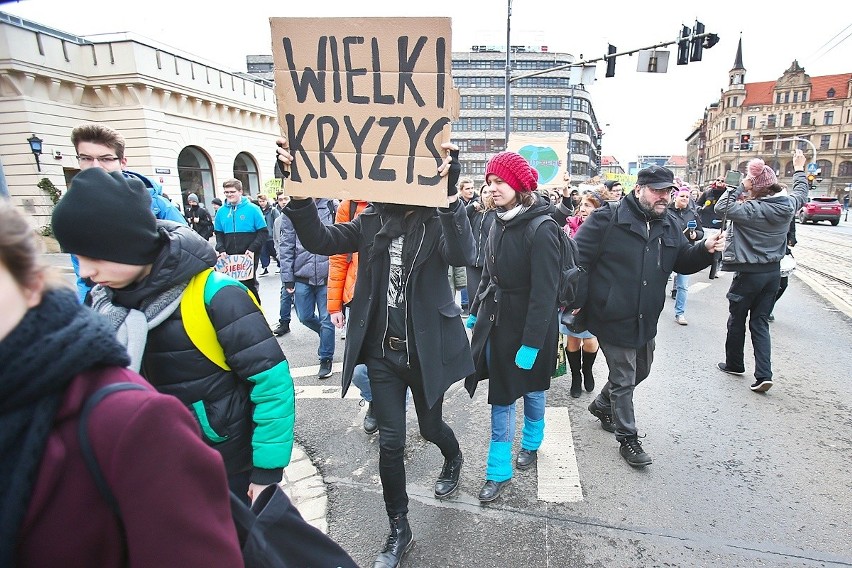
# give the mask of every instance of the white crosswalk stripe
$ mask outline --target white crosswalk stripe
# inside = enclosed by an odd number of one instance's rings
[[[538,453],[537,471],[538,475],[538,500],[553,502],[575,502],[584,500],[579,474],[579,470],[575,453],[568,409],[564,407],[547,407],[545,415],[545,436]]]

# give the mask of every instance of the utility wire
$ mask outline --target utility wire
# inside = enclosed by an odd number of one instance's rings
[[[852,31],[839,41],[820,54],[821,51],[828,46],[837,38],[852,27],[852,23],[851,23],[841,30],[821,46],[809,55],[806,60],[809,64],[819,60],[835,49],[852,36]]]

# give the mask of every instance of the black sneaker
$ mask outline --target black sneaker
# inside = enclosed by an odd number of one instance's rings
[[[287,322],[283,322],[279,323],[277,327],[273,330],[273,334],[278,337],[282,336],[290,332],[290,325],[289,321]]]
[[[590,412],[592,414],[599,419],[601,423],[601,427],[606,431],[611,433],[615,433],[615,427],[612,418],[611,414],[598,409],[594,401],[589,405],[588,409]]]
[[[635,435],[622,441],[619,451],[621,455],[627,462],[630,466],[638,468],[652,464],[652,459],[643,449],[641,444]]]
[[[755,392],[765,393],[767,391],[773,386],[773,381],[770,379],[757,379],[750,387],[750,389]]]
[[[676,299],[676,295],[677,291],[676,289],[672,289],[670,293],[671,300],[672,299]]]
[[[772,313],[770,313],[767,318],[768,322],[774,322],[775,320],[774,314]]]
[[[320,363],[319,371],[317,377],[320,379],[324,379],[330,377],[332,374],[332,359],[322,359]]]
[[[733,375],[738,375],[740,376],[744,374],[745,370],[737,370],[730,367],[724,362],[717,363],[717,368],[726,373]]]

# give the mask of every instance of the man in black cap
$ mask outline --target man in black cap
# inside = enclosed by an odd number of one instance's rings
[[[621,201],[598,209],[591,213],[575,237],[579,250],[579,265],[585,269],[578,300],[587,318],[589,331],[597,337],[609,368],[608,382],[588,410],[600,420],[605,430],[616,434],[622,456],[632,467],[644,467],[652,461],[638,440],[633,407],[634,387],[648,376],[653,359],[658,320],[665,303],[667,278],[670,273],[691,274],[709,266],[714,251],[723,249],[723,238],[706,239],[690,245],[668,208],[669,192],[676,187],[671,170],[655,165],[639,171],[636,186]]]

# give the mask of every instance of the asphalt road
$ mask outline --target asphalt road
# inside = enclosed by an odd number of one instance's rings
[[[465,456],[460,492],[450,501],[436,501],[431,491],[443,461],[438,450],[419,436],[412,406],[408,421],[407,484],[411,500],[409,516],[416,542],[402,566],[526,567],[765,566],[852,566],[850,515],[852,508],[852,398],[849,380],[852,363],[852,304],[825,287],[850,288],[836,280],[852,282],[852,223],[835,227],[824,224],[800,228],[797,259],[811,269],[798,268],[776,310],[772,331],[775,386],[766,394],[751,393],[751,348],[747,340],[747,375],[739,378],[719,372],[715,364],[723,359],[730,274],[709,281],[707,270],[691,277],[685,327],[675,324],[670,300],[660,319],[652,376],[635,391],[637,425],[654,463],[644,470],[633,470],[619,457],[617,443],[585,409],[593,394],[571,399],[567,377],[555,379],[548,394],[545,439],[537,468],[517,473],[501,498],[485,507],[475,498],[483,482],[489,435],[489,410],[484,382],[472,401],[458,382],[448,391],[444,408],[446,421],[454,428]],[[324,477],[328,490],[328,532],[362,565],[369,567],[383,543],[388,528],[378,478],[378,438],[365,435],[361,427],[364,410],[353,387],[346,399],[340,399],[340,372],[323,381],[316,378],[318,336],[299,324],[294,311],[292,333],[280,339],[293,368],[298,392],[296,436]],[[278,274],[260,278],[264,307],[271,322],[277,320]],[[606,376],[606,359],[599,357],[595,367],[599,390]],[[336,370],[342,360],[344,341],[337,339]],[[519,411],[516,450],[520,439],[521,419]]]

